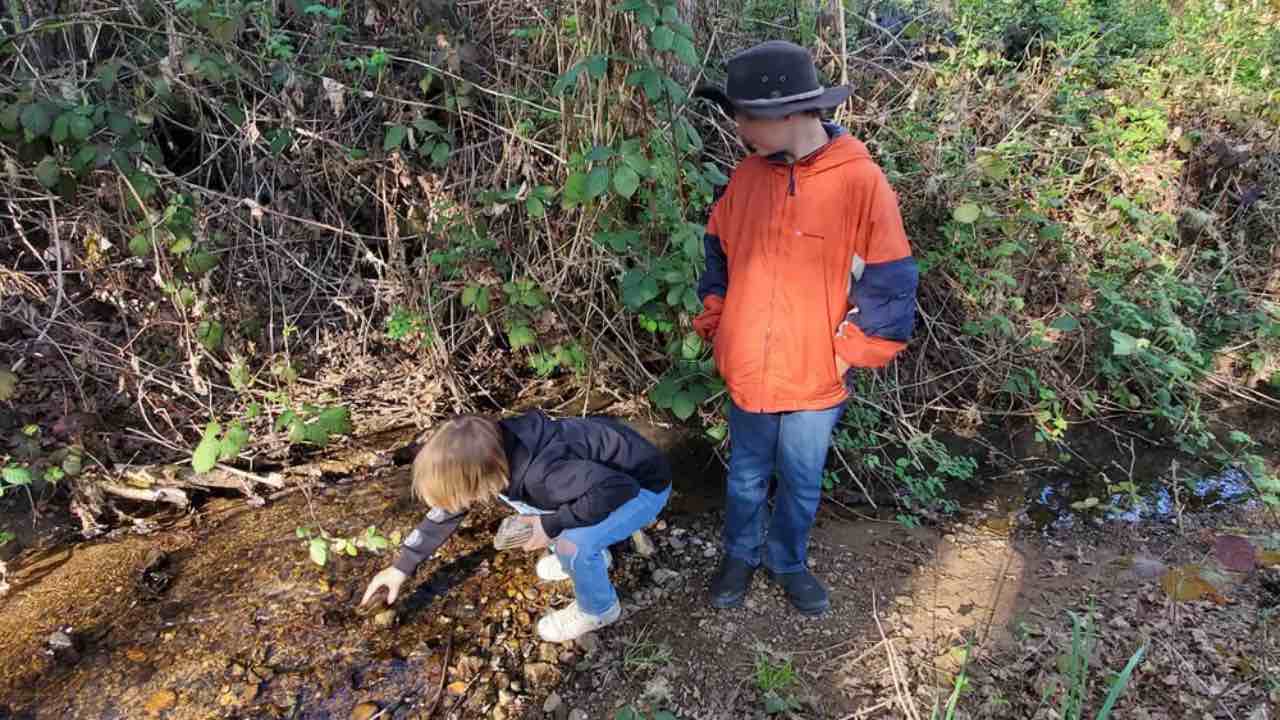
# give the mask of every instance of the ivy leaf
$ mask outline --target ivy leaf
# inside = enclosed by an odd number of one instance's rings
[[[1134,354],[1138,348],[1138,339],[1122,331],[1113,329],[1110,334],[1113,344],[1113,356],[1128,356]]]
[[[518,325],[508,329],[508,339],[513,350],[518,350],[533,345],[536,341],[536,336],[532,330],[526,325]]]
[[[541,199],[530,195],[526,200],[526,209],[529,216],[534,219],[539,219],[544,218],[546,213],[544,204]]]
[[[661,52],[668,51],[672,49],[675,38],[675,33],[668,25],[660,25],[653,30],[650,36],[650,43],[654,50]]]
[[[632,270],[625,275],[622,282],[623,288],[623,301],[630,309],[637,310],[660,296],[660,289],[656,278],[644,271]]]
[[[693,415],[696,410],[697,405],[696,400],[690,392],[686,391],[681,391],[672,399],[671,410],[680,420],[686,420]]]
[[[210,422],[206,427],[204,434],[192,457],[192,467],[198,473],[208,472],[216,465],[221,451],[221,444],[219,438],[221,427],[218,422]]]
[[[146,258],[146,256],[151,254],[151,238],[141,234],[137,234],[129,240],[129,255],[133,255],[136,258]]]
[[[407,129],[401,125],[391,125],[387,130],[384,137],[383,148],[384,152],[391,152],[399,149],[405,140]]]
[[[1070,332],[1080,328],[1080,323],[1075,318],[1069,315],[1064,315],[1054,320],[1050,325],[1051,328],[1063,332]]]
[[[35,167],[35,175],[40,184],[47,188],[51,189],[57,187],[61,178],[61,170],[56,160],[51,156],[47,156]]]
[[[24,108],[20,117],[22,126],[35,137],[43,136],[49,132],[53,121],[50,111],[41,103],[34,103]]]
[[[322,567],[326,565],[328,554],[328,548],[327,544],[323,538],[317,537],[311,539],[308,544],[309,550],[309,556],[312,562]]]
[[[967,225],[975,223],[979,218],[981,214],[980,207],[974,203],[966,203],[959,206],[953,210],[953,218],[956,222]]]
[[[624,165],[615,172],[613,179],[614,189],[621,196],[625,198],[630,199],[639,187],[640,179],[638,174],[631,167]]]
[[[610,175],[608,168],[603,166],[594,168],[586,177],[585,195],[586,199],[590,200],[598,197],[606,191],[609,185]]]
[[[675,36],[674,45],[675,55],[683,62],[691,66],[698,66],[701,60],[693,44],[690,39],[681,35]]]
[[[94,129],[94,125],[91,119],[79,114],[74,114],[69,122],[69,129],[71,137],[78,141],[86,141],[92,134]]]
[[[331,406],[322,411],[316,420],[330,435],[342,435],[351,433],[353,429],[349,409],[343,406]]]
[[[50,139],[57,144],[64,144],[70,136],[70,120],[69,113],[63,113],[56,118],[53,122],[50,134]]]
[[[227,461],[234,459],[243,449],[247,445],[249,438],[248,432],[243,427],[240,423],[233,423],[227,430],[221,441],[220,448],[220,460]]]

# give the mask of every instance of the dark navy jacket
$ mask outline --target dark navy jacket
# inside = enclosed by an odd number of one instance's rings
[[[499,421],[510,472],[509,484],[503,494],[507,498],[550,513],[539,516],[547,537],[554,538],[566,529],[597,524],[644,489],[659,493],[670,485],[672,473],[666,456],[638,433],[612,418],[602,417],[551,419],[539,410]],[[454,533],[467,512],[452,514],[433,508],[403,543],[394,566],[409,575]]]

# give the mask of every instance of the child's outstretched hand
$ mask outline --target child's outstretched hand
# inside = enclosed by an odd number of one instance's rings
[[[360,604],[364,608],[382,587],[387,589],[387,598],[386,602],[389,606],[396,601],[401,587],[408,576],[403,572],[394,567],[388,567],[377,574],[370,582]]]
[[[532,533],[530,537],[521,548],[527,551],[535,551],[546,547],[550,542],[538,517],[533,515],[521,516],[521,520],[532,527]]]

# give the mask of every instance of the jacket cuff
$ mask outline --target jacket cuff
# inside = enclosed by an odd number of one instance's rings
[[[564,521],[560,516],[561,512],[564,508],[553,514],[545,514],[539,516],[544,534],[550,539],[555,539],[564,529]]]
[[[856,325],[844,321],[834,339],[834,346],[837,354],[853,368],[878,368],[886,366],[900,352],[906,348],[906,343],[866,335]]]
[[[407,576],[412,577],[418,566],[424,558],[410,552],[402,552],[392,565]]]
[[[709,342],[713,341],[720,321],[724,301],[722,297],[717,295],[708,295],[703,299],[704,309],[692,322],[695,332],[704,340]]]

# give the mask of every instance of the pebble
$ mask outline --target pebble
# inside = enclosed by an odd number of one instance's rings
[[[545,662],[527,663],[524,668],[525,677],[532,688],[538,688],[547,687],[552,685],[559,680],[559,672],[556,666]]]
[[[680,579],[681,575],[677,572],[666,568],[659,568],[653,572],[653,581],[660,585],[667,585]]]
[[[709,545],[703,550],[703,556],[707,558],[713,558],[717,555],[717,550],[715,546]]]
[[[367,702],[356,705],[352,710],[350,716],[351,720],[368,720],[378,713],[380,708],[375,703]]]
[[[578,709],[574,709],[569,715],[569,720],[588,720],[588,715],[585,710]]]
[[[51,633],[47,640],[49,646],[54,649],[67,649],[73,647],[74,643],[69,634],[63,631],[56,631]]]
[[[682,539],[676,536],[668,538],[668,542],[674,551],[679,552],[683,552],[687,543]]]
[[[538,657],[540,661],[554,664],[559,661],[559,652],[557,646],[553,644],[544,642],[539,645]]]
[[[508,689],[503,688],[498,691],[498,703],[502,706],[508,705],[513,702],[515,698],[515,694]]]
[[[599,639],[592,633],[587,633],[576,639],[575,643],[588,655],[594,654],[599,646]]]
[[[559,694],[552,692],[546,699],[543,705],[543,709],[544,713],[551,714],[555,712],[562,704],[562,700]]]
[[[537,589],[533,588],[528,588],[523,591],[524,597],[528,600],[533,601],[538,599],[540,594]]]
[[[148,715],[157,716],[163,712],[171,709],[175,707],[177,703],[177,696],[174,691],[166,689],[154,692],[148,699],[144,706],[144,710]]]
[[[130,647],[125,652],[126,658],[133,662],[138,663],[146,662],[147,657],[146,652],[140,648],[134,647]]]
[[[396,620],[396,611],[392,609],[380,612],[374,616],[374,623],[376,627],[384,628],[392,626]]]

